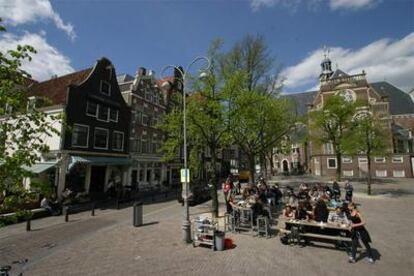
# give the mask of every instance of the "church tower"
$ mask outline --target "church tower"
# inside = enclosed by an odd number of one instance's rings
[[[321,64],[322,70],[322,71],[320,75],[320,81],[325,81],[329,79],[332,75],[333,74],[332,67],[332,63],[330,59],[329,58],[329,49],[326,49],[326,46],[324,49],[324,58]]]

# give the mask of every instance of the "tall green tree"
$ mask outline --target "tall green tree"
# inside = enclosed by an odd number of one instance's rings
[[[260,158],[266,152],[273,149],[281,140],[284,136],[288,134],[294,125],[295,121],[292,110],[292,106],[288,100],[270,95],[263,94],[256,91],[244,91],[242,90],[237,92],[233,99],[232,107],[230,111],[229,130],[231,132],[233,140],[247,157],[250,174],[250,183],[254,183],[255,167],[257,158]]]
[[[247,120],[247,117],[239,118],[243,111],[240,105],[244,100],[254,100],[252,99],[243,99],[245,93],[253,93],[255,98],[262,94],[264,99],[270,99],[273,104],[276,101],[284,101],[278,98],[281,86],[278,83],[280,67],[276,63],[262,35],[247,35],[238,42],[227,52],[222,54],[220,58],[221,74],[225,78],[237,76],[238,83],[234,84],[228,98],[229,118],[229,128],[233,135],[235,142],[239,147],[248,156],[250,170],[255,163],[257,158],[262,168],[266,168],[266,159],[272,158],[273,154],[273,148],[277,142],[266,140],[264,135],[257,136],[258,140],[256,145],[252,147],[251,142],[249,146],[246,146],[246,142],[239,138],[240,130],[234,130],[233,125],[240,119]],[[261,101],[249,106],[263,111],[265,101]],[[291,115],[290,105],[283,106],[282,112],[286,112]],[[262,122],[264,118],[249,118],[258,123]],[[280,138],[277,133],[275,139],[279,140]],[[251,116],[260,115],[252,112]],[[267,126],[264,128],[272,128],[272,126]],[[288,126],[292,120],[288,120]],[[257,129],[256,131],[264,131]],[[276,130],[279,127],[275,126]]]
[[[30,174],[23,168],[32,166],[39,158],[41,153],[45,153],[48,149],[43,140],[45,136],[50,135],[56,131],[48,122],[45,114],[34,107],[30,107],[28,100],[26,87],[31,76],[27,72],[22,69],[22,62],[31,60],[31,54],[36,53],[35,49],[29,45],[19,46],[15,49],[8,50],[4,52],[0,51],[0,194],[4,191],[18,193],[23,191],[22,178]],[[5,28],[0,25],[0,31],[4,32]]]
[[[344,144],[349,131],[352,125],[352,118],[355,112],[356,105],[353,101],[348,101],[340,95],[333,95],[327,98],[322,108],[317,110],[311,111],[309,115],[310,135],[310,139],[317,145],[321,145],[331,143],[337,160],[336,178],[339,182],[341,180],[342,158],[343,154],[345,153]]]
[[[357,155],[362,154],[367,156],[367,194],[371,195],[372,173],[372,156],[384,156],[388,154],[387,150],[390,146],[384,141],[389,141],[388,134],[386,130],[388,122],[387,120],[374,115],[367,110],[361,110],[354,115],[350,132],[344,143],[344,150],[351,155]]]

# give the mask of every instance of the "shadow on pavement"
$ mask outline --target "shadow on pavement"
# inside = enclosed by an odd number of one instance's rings
[[[143,223],[140,227],[148,226],[153,225],[159,224],[159,222],[157,221],[152,221],[154,222]]]

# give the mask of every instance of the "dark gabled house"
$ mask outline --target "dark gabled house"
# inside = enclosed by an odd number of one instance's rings
[[[128,157],[129,139],[130,109],[125,102],[121,94],[117,80],[115,69],[110,60],[106,58],[100,58],[93,67],[42,82],[36,83],[29,86],[29,99],[36,101],[41,98],[47,99],[48,105],[42,108],[47,112],[64,114],[57,124],[60,128],[60,136],[46,142],[52,146],[49,155],[43,157],[43,161],[58,164],[55,178],[59,197],[65,188],[93,196],[103,194],[107,189],[109,183],[127,183],[127,173],[130,161]]]

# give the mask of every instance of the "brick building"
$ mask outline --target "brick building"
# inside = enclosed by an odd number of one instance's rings
[[[387,149],[387,156],[375,156],[372,161],[372,172],[374,177],[413,177],[414,165],[414,104],[409,94],[386,82],[368,83],[364,70],[361,74],[350,75],[338,69],[334,72],[331,68],[331,61],[326,57],[321,64],[322,70],[320,77],[320,89],[316,91],[286,95],[295,103],[297,114],[303,115],[312,110],[321,108],[328,97],[339,94],[349,101],[364,100],[367,104],[366,109],[375,114],[379,115],[386,125],[385,132],[388,132]],[[335,176],[337,163],[332,144],[328,143],[321,146],[314,145],[304,139],[307,127],[303,125],[289,137],[288,150],[283,152],[275,152],[273,163],[277,172],[291,173],[295,171],[310,172],[315,175],[330,176]],[[347,177],[365,177],[367,172],[367,157],[362,156],[342,156],[342,176]]]
[[[160,150],[161,143],[164,139],[164,135],[162,131],[156,128],[156,126],[162,116],[167,112],[170,101],[170,92],[164,91],[160,89],[163,82],[168,81],[173,82],[173,78],[161,80],[156,79],[153,71],[148,71],[144,68],[139,68],[135,78],[127,74],[118,76],[118,80],[123,97],[131,109],[130,142],[129,152],[132,164],[129,170],[130,184],[142,188],[151,186],[168,185],[178,183],[179,177],[180,162],[174,163],[167,163],[163,162]]]

